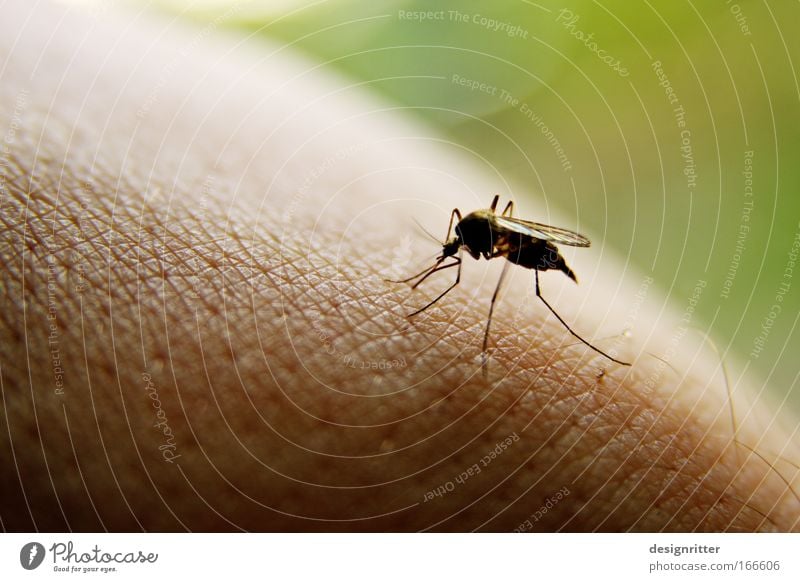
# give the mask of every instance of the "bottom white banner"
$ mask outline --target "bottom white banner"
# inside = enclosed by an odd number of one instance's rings
[[[729,576],[735,579],[798,580],[797,557],[800,546],[800,535],[790,534],[285,534],[1,534],[0,538],[0,580],[160,580],[193,574],[204,579],[212,577],[341,581],[382,580],[407,582],[416,578],[451,580],[529,579],[536,580],[583,576],[591,580],[710,580]]]

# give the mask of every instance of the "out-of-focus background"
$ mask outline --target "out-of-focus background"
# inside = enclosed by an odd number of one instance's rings
[[[710,331],[724,359],[736,360],[770,387],[774,399],[800,407],[799,373],[800,261],[800,44],[796,28],[800,13],[798,2],[730,1],[543,1],[511,0],[503,2],[338,0],[310,2],[287,0],[268,2],[207,1],[190,3],[159,0],[152,5],[177,17],[248,36],[264,37],[319,62],[321,68],[342,74],[438,130],[443,136],[482,156],[498,176],[498,184],[511,183],[515,197],[532,196],[562,210],[626,258],[683,312],[700,280],[706,282],[690,325]]]

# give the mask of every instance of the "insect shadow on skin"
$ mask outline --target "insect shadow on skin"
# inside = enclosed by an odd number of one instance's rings
[[[492,297],[482,347],[482,368],[485,377],[488,373],[486,358],[489,334],[494,307],[509,266],[515,264],[534,271],[536,295],[571,334],[587,346],[615,363],[625,366],[632,364],[617,359],[596,347],[576,333],[540,293],[539,271],[558,270],[577,283],[576,275],[568,266],[555,245],[560,244],[579,247],[590,247],[590,240],[577,233],[564,229],[513,217],[513,201],[509,201],[500,215],[496,213],[499,195],[495,195],[489,209],[476,210],[463,218],[458,208],[453,209],[441,254],[436,259],[433,265],[410,277],[400,280],[386,280],[395,283],[408,283],[413,281],[412,291],[433,274],[452,267],[457,267],[456,281],[423,307],[409,314],[410,318],[430,308],[460,283],[463,250],[467,251],[475,260],[502,257],[507,259]],[[451,236],[455,222],[455,236]]]

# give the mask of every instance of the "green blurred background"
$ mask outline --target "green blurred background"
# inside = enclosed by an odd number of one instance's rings
[[[799,379],[800,337],[796,327],[800,310],[800,268],[787,272],[795,236],[800,235],[800,87],[798,83],[800,3],[794,2],[583,1],[547,2],[497,2],[333,0],[311,3],[288,1],[263,3],[209,2],[187,6],[162,0],[158,6],[191,18],[283,43],[395,102],[446,136],[486,157],[516,187],[515,196],[534,193],[590,227],[657,284],[682,312],[698,280],[708,281],[692,325],[710,330],[722,353],[741,361],[767,382],[780,403],[787,394],[795,409],[800,408],[800,391],[791,391]],[[747,151],[752,152],[752,196],[746,190]],[[485,84],[482,91],[458,83],[460,78]],[[769,313],[777,302],[782,310],[771,324]],[[663,74],[675,93],[670,104]],[[752,354],[760,335],[763,340],[761,353]],[[691,160],[684,157],[681,146],[691,146]]]

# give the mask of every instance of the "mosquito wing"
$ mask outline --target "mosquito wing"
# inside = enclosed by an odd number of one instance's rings
[[[524,220],[511,217],[506,217],[495,215],[493,218],[494,224],[498,227],[505,230],[560,244],[579,247],[586,247],[590,246],[590,241],[582,235],[569,230],[544,224]]]

